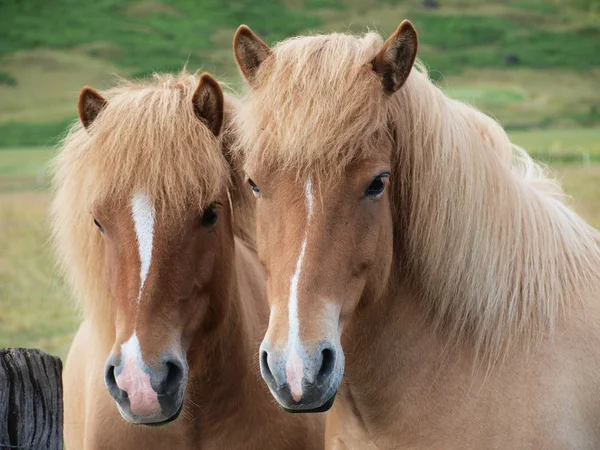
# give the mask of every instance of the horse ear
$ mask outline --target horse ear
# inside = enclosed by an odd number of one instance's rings
[[[207,73],[203,73],[200,77],[199,83],[193,95],[192,100],[194,111],[197,117],[206,124],[215,136],[218,136],[221,130],[223,120],[224,102],[223,92],[218,82],[212,76]]]
[[[107,105],[107,101],[95,90],[89,87],[84,87],[80,93],[78,103],[78,111],[80,120],[86,129],[91,125],[98,115]]]
[[[272,52],[268,45],[252,32],[250,28],[245,25],[241,25],[238,29],[234,37],[233,45],[235,58],[242,74],[251,86],[253,83],[257,70],[264,61]]]
[[[374,71],[381,77],[384,89],[387,93],[391,94],[400,89],[408,77],[412,68],[417,54],[418,40],[416,30],[410,21],[404,20],[393,35],[385,42],[382,48],[372,62]]]

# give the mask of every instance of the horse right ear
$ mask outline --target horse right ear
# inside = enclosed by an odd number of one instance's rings
[[[86,129],[91,125],[98,115],[107,105],[107,101],[95,90],[89,87],[84,87],[80,93],[78,103],[78,111],[80,120]]]
[[[382,48],[372,62],[374,71],[380,76],[385,91],[389,94],[396,92],[404,83],[408,77],[414,64],[417,52],[418,42],[416,30],[410,21],[404,20],[393,35],[385,42]]]
[[[257,72],[260,66],[272,53],[268,45],[252,32],[250,28],[245,25],[241,25],[238,29],[234,37],[233,44],[235,58],[242,74],[252,87]]]

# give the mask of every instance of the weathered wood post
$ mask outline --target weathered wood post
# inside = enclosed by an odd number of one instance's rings
[[[0,349],[0,449],[63,450],[63,413],[62,390],[62,363],[60,359],[37,349]]]

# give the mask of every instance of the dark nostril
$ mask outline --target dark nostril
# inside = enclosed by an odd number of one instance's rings
[[[329,348],[322,349],[322,361],[320,369],[317,375],[317,384],[323,384],[329,378],[333,371],[335,366],[335,354],[334,350]]]
[[[110,365],[106,367],[105,377],[105,381],[108,387],[111,387],[116,386],[115,370],[115,366],[111,365]]]
[[[261,353],[260,362],[263,375],[267,381],[271,380],[275,379],[274,378],[268,364],[268,352],[263,350]]]
[[[105,382],[110,394],[116,399],[120,398],[124,399],[128,398],[128,394],[124,391],[119,388],[116,381],[115,371],[116,369],[114,365],[107,365],[105,372]]]
[[[184,377],[184,372],[182,368],[177,364],[173,362],[167,362],[166,365],[167,371],[167,375],[163,387],[163,392],[166,394],[176,393],[179,389],[182,381]]]

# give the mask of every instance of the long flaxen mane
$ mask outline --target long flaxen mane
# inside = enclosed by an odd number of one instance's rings
[[[233,170],[227,161],[234,156],[228,153],[228,142],[232,140],[231,130],[228,126],[217,139],[193,112],[192,96],[198,84],[198,77],[184,72],[177,75],[156,75],[150,80],[138,82],[122,81],[119,86],[102,93],[109,103],[87,130],[79,122],[73,125],[63,142],[54,161],[55,174],[53,184],[56,192],[52,207],[53,234],[61,265],[85,316],[111,327],[111,308],[104,265],[104,249],[101,236],[94,227],[91,212],[96,201],[129,198],[134,193],[141,189],[152,199],[158,214],[166,212],[176,214],[193,205],[204,208],[225,188],[229,189],[233,205],[235,234],[252,244],[254,237],[254,217],[252,200],[243,186],[241,171]],[[225,125],[229,123],[236,101],[225,95]]]
[[[530,344],[551,332],[570,305],[599,290],[600,256],[598,233],[567,206],[561,188],[522,150],[513,145],[500,125],[474,108],[446,96],[429,79],[423,66],[417,62],[404,86],[389,99],[373,69],[372,61],[383,45],[379,35],[370,32],[362,37],[340,34],[299,37],[278,43],[256,73],[252,88],[235,117],[240,133],[235,147],[252,162],[335,179],[348,165],[392,144],[392,199],[395,231],[396,277],[409,283],[433,318],[435,326],[460,342],[467,338],[478,352],[494,355],[518,339]]]

